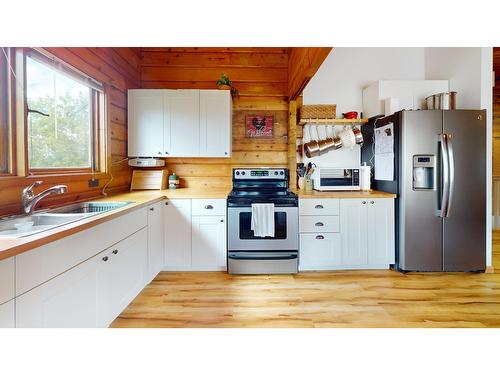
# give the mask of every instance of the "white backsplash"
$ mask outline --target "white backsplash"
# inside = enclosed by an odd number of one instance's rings
[[[309,158],[303,153],[303,162],[307,164],[309,162],[315,163],[319,167],[359,167],[361,162],[361,150],[359,145],[356,145],[351,149],[342,148],[338,150],[334,150],[320,156]],[[320,140],[326,137],[326,125],[319,125],[318,128]],[[310,140],[309,133],[309,125],[304,125],[304,144]],[[344,129],[342,126],[332,126],[333,134],[336,134]],[[315,132],[313,129],[313,138],[317,137]]]

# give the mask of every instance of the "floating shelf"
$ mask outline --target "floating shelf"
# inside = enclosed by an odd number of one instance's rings
[[[365,118],[361,118],[363,119],[300,119],[300,121],[297,125],[302,126],[307,124],[322,125],[339,125],[360,124],[360,125],[365,123],[369,120]]]

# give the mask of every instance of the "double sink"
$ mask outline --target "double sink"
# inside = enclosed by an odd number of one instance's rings
[[[97,202],[83,202],[44,211],[27,215],[22,215],[0,219],[0,238],[19,238],[28,236],[58,227],[67,224],[117,209],[132,203],[131,201],[124,201],[108,202],[101,201]]]

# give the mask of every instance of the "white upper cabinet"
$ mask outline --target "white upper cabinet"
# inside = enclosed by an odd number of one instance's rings
[[[164,118],[164,136],[165,152],[166,156],[187,157],[196,157],[201,156],[200,151],[200,135],[199,110],[200,90],[163,90],[165,95]]]
[[[205,156],[212,157],[226,157],[230,155],[231,151],[231,115],[232,117],[231,95],[229,90],[200,90],[200,153]]]
[[[230,157],[231,151],[231,115],[232,105],[230,92],[225,90],[195,90],[142,89],[138,90],[129,90],[129,112],[128,116],[129,138],[128,156],[163,157]]]
[[[164,96],[162,90],[128,90],[128,155],[133,156],[156,157],[165,156],[164,143],[163,139],[164,137]]]

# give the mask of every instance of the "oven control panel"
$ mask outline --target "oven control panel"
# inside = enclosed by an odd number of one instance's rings
[[[288,180],[288,170],[285,168],[238,168],[233,170],[233,180],[262,179],[273,179]]]

